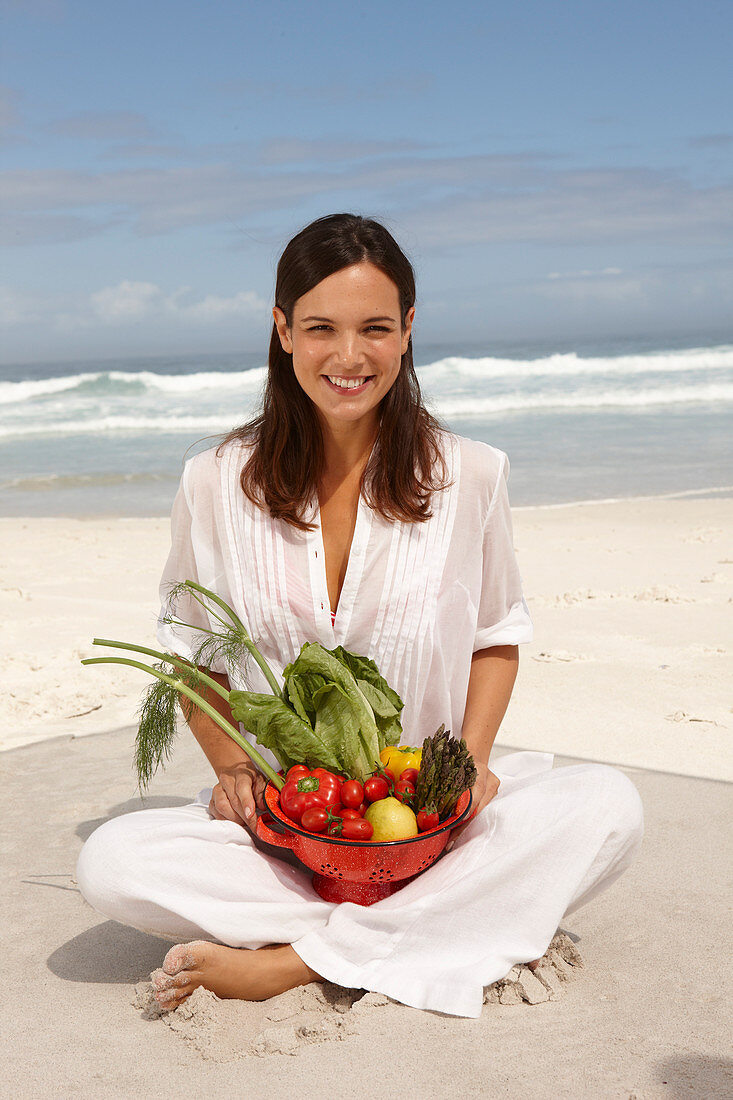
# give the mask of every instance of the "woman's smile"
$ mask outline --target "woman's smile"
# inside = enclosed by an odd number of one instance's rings
[[[364,392],[372,381],[374,376],[347,377],[332,375],[325,375],[324,378],[328,385],[337,392],[346,396],[355,396]]]

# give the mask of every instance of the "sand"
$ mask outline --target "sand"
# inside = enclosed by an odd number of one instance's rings
[[[707,778],[733,780],[733,752],[729,735],[733,716],[733,499],[667,499],[517,510],[514,535],[528,601],[535,623],[535,642],[523,648],[519,682],[499,737],[503,744]],[[81,736],[119,728],[133,721],[145,678],[135,670],[82,668],[80,658],[102,654],[90,644],[94,635],[156,646],[157,584],[168,549],[168,521],[155,519],[81,520],[52,519],[0,520],[0,683],[6,720],[0,733],[0,748],[10,748],[59,735]]]
[[[724,856],[731,818],[733,500],[684,499],[609,503],[516,511],[515,540],[537,637],[524,649],[519,682],[495,752],[536,748],[557,753],[556,766],[584,759],[616,764],[635,781],[645,805],[646,835],[639,861],[608,891],[572,916],[537,973],[519,966],[487,992],[480,1020],[462,1020],[407,1008],[378,995],[312,985],[260,1004],[225,1003],[203,990],[165,1018],[150,1009],[149,976],[165,955],[166,943],[103,920],[82,901],[72,876],[82,840],[105,819],[140,807],[131,762],[134,714],[142,685],[138,674],[90,669],[79,666],[94,634],[153,643],[158,576],[167,552],[168,520],[0,520],[0,673],[3,694],[2,763],[6,790],[4,966],[8,1001],[3,1030],[5,1097],[179,1097],[183,1091],[277,1097],[337,1095],[452,1097],[724,1097],[733,1093],[728,1037],[732,1024],[728,975],[730,883]],[[180,805],[211,777],[198,748],[182,733],[172,763],[154,779],[145,805]]]

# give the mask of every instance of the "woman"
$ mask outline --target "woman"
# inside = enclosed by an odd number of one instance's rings
[[[173,511],[173,543],[162,584],[191,578],[218,592],[239,613],[269,663],[281,671],[308,640],[370,656],[404,701],[404,742],[418,744],[442,722],[465,739],[479,769],[473,796],[477,814],[439,863],[395,894],[368,908],[327,903],[315,895],[304,871],[261,853],[248,830],[265,785],[242,750],[200,710],[188,721],[218,779],[192,806],[139,812],[109,821],[90,838],[80,856],[77,878],[84,896],[106,916],[182,943],[170,949],[153,981],[160,1006],[173,1009],[200,984],[224,997],[263,999],[300,984],[323,979],[387,994],[405,1004],[466,1016],[480,1015],[483,987],[544,953],[562,917],[605,888],[629,865],[641,842],[642,812],[637,790],[621,772],[601,764],[552,769],[552,757],[543,753],[513,753],[488,766],[492,746],[510,698],[518,663],[518,644],[532,637],[513,548],[504,456],[499,450],[444,432],[422,406],[412,358],[415,287],[411,265],[385,228],[373,221],[345,214],[318,219],[290,241],[279,263],[267,386],[261,416],[187,464]],[[189,659],[195,651],[193,632],[161,623],[158,637],[167,648]],[[248,678],[253,690],[267,690],[254,669]],[[229,687],[224,666],[209,670]]]

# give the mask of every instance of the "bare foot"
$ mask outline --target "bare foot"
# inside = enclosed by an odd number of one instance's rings
[[[155,999],[159,1007],[169,1010],[175,1009],[200,985],[222,998],[250,1000],[264,1000],[297,986],[324,979],[306,965],[289,944],[271,945],[255,950],[238,949],[205,941],[194,941],[172,947],[165,957],[162,968],[151,974]]]

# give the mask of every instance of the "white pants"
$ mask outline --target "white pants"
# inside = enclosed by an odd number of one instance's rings
[[[203,791],[194,804],[175,808],[143,810],[109,820],[91,835],[80,854],[76,875],[83,897],[103,915],[148,933],[180,941],[199,937],[250,950],[271,943],[289,943],[310,968],[337,985],[383,993],[407,1005],[466,1017],[480,1016],[484,986],[504,977],[514,965],[542,957],[562,918],[608,887],[633,862],[643,835],[643,810],[637,789],[621,771],[605,765],[585,764],[553,769],[551,754],[515,752],[490,763],[502,782],[497,795],[456,841],[453,849],[423,874],[395,894],[368,907],[325,902],[312,889],[309,871],[263,854],[243,827],[208,817],[209,791]]]

